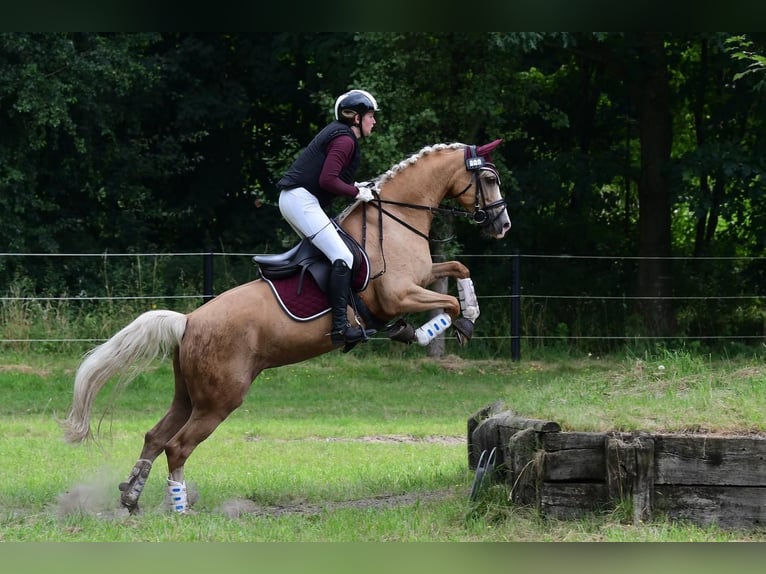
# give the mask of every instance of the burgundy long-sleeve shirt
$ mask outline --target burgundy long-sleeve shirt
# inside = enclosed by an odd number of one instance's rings
[[[356,197],[358,191],[356,187],[341,180],[339,176],[342,169],[352,161],[356,144],[351,136],[342,135],[332,139],[328,145],[326,158],[321,172],[319,178],[319,184],[323,190],[338,195],[342,195],[352,198]]]

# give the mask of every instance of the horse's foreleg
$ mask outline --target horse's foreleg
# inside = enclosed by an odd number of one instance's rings
[[[450,277],[458,279],[463,278],[467,278],[470,276],[470,272],[465,265],[457,261],[446,261],[448,262],[433,263],[431,270],[431,278],[430,283],[440,278],[446,277]]]
[[[480,316],[480,311],[478,301],[471,278],[457,279],[460,305],[463,316],[471,322],[473,323]]]
[[[453,324],[453,319],[460,314],[460,305],[458,299],[453,296],[432,291],[415,284],[411,284],[404,289],[400,286],[387,290],[386,308],[393,316],[435,310],[443,311],[416,329],[402,320],[389,330],[389,337],[395,340],[407,343],[415,342],[424,347]]]
[[[473,283],[470,277],[470,273],[467,267],[463,264],[457,261],[448,261],[440,263],[433,263],[431,271],[431,276],[429,280],[429,284],[438,279],[446,277],[455,278],[458,287],[460,306],[463,315],[473,323],[479,315],[479,308]]]
[[[468,268],[458,261],[450,261],[446,262],[433,264],[431,272],[433,280],[444,277],[455,277],[457,284],[462,317],[452,317],[458,340],[461,345],[465,345],[472,336],[474,324],[480,313],[478,302]]]
[[[416,329],[405,322],[400,322],[389,335],[393,339],[407,343],[416,342],[424,347],[450,326],[454,327],[460,344],[465,345],[472,335],[474,324],[480,313],[478,302],[469,269],[457,260],[432,264],[431,273],[424,284],[428,285],[441,278],[455,278],[457,282],[459,298],[425,289],[414,285],[409,287],[404,294],[397,293],[395,300],[403,314],[438,309],[443,309],[443,312],[430,319],[420,327]]]

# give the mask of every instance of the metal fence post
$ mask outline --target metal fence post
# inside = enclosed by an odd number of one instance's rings
[[[214,297],[213,290],[213,256],[215,255],[211,252],[203,255],[203,304]]]
[[[520,253],[516,249],[512,258],[511,273],[511,357],[513,361],[520,361],[521,355],[521,308]]]

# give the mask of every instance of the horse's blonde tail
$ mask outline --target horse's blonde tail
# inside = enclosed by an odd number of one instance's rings
[[[120,373],[119,388],[123,388],[153,361],[160,353],[166,355],[180,344],[186,328],[186,315],[168,310],[155,310],[144,313],[105,342],[88,352],[77,371],[74,384],[73,402],[70,412],[62,424],[67,442],[81,442],[91,436],[90,421],[90,412],[97,393],[111,377]]]

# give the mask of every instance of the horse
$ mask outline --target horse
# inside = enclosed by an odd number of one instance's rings
[[[109,339],[86,353],[75,374],[72,405],[62,425],[66,441],[76,444],[94,438],[89,417],[97,393],[115,376],[117,394],[156,358],[172,355],[174,391],[168,411],[145,435],[142,450],[127,479],[119,484],[120,504],[132,514],[139,510],[138,502],[156,458],[164,452],[168,468],[166,503],[172,513],[192,512],[185,481],[185,464],[193,452],[244,400],[253,381],[263,370],[299,362],[336,350],[329,336],[331,318],[326,304],[300,317],[290,312],[275,286],[280,281],[262,276],[217,295],[186,315],[172,310],[152,310],[143,313]],[[497,170],[490,156],[502,139],[480,146],[457,143],[428,145],[370,182],[375,198],[368,202],[353,202],[333,221],[363,249],[366,268],[348,315],[360,324],[389,325],[388,334],[393,340],[424,345],[453,325],[460,345],[467,344],[480,310],[468,267],[458,261],[432,262],[428,233],[436,213],[470,217],[491,238],[502,239],[511,226]],[[443,277],[457,279],[458,297],[429,290],[428,286]],[[440,313],[416,329],[404,319],[410,314],[431,311]],[[264,269],[285,258],[262,259]],[[308,278],[301,276],[301,288],[308,294]],[[441,206],[449,198],[457,207]]]

